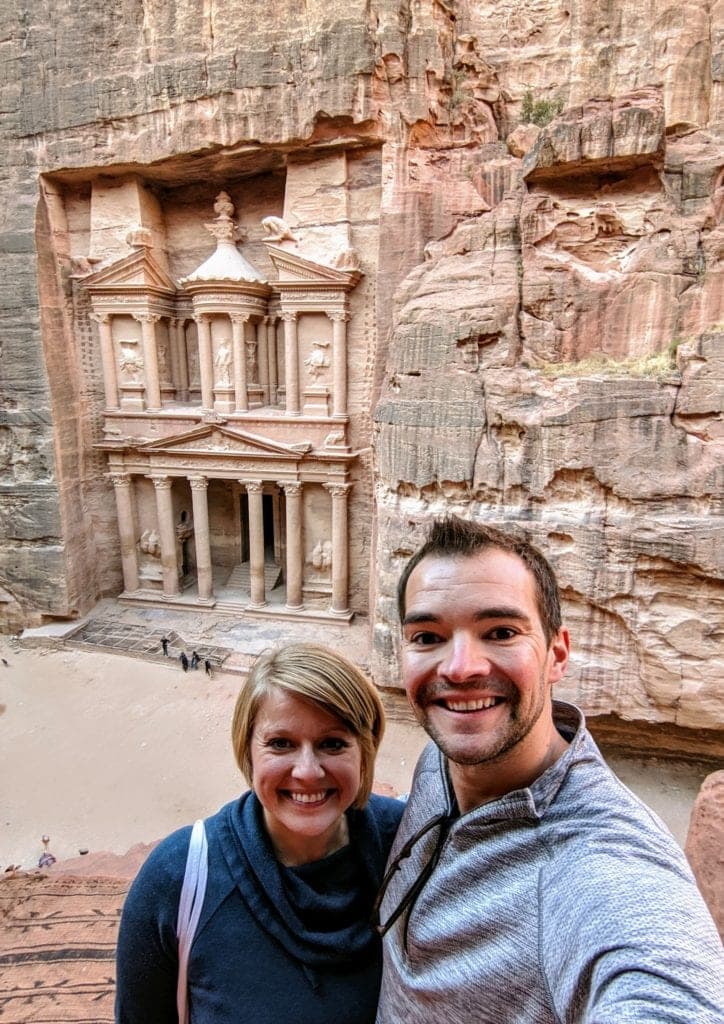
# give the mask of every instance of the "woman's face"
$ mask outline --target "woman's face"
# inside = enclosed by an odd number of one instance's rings
[[[346,834],[345,812],[355,800],[361,784],[361,752],[358,740],[340,720],[313,702],[279,690],[265,697],[258,710],[251,738],[251,755],[253,788],[264,809],[266,827],[278,856],[286,864],[299,864],[322,858],[345,843]]]

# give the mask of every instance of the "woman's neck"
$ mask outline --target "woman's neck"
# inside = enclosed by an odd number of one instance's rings
[[[330,831],[318,836],[305,836],[281,830],[272,823],[264,812],[265,827],[278,861],[284,866],[294,867],[320,860],[349,844],[349,830],[346,816],[342,815]]]

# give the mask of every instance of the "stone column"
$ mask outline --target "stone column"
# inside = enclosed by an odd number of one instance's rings
[[[328,314],[333,324],[333,346],[332,350],[333,378],[333,410],[332,414],[334,418],[347,418],[347,341],[346,324],[350,318],[346,312],[336,312]]]
[[[352,484],[331,483],[323,485],[332,497],[332,595],[331,612],[343,614],[348,612],[349,555],[348,550],[348,519],[347,498]]]
[[[196,319],[198,331],[199,365],[200,377],[202,412],[209,413],[213,411],[213,375],[211,327],[208,317],[200,314]]]
[[[188,369],[186,359],[184,328],[184,320],[172,317],[169,321],[169,334],[173,382],[175,386],[177,399],[181,401],[188,401]]]
[[[286,497],[286,606],[291,609],[298,609],[303,607],[302,591],[303,579],[303,529],[302,484],[298,482],[285,482],[278,485],[284,489]]]
[[[180,396],[183,401],[188,401],[189,395],[189,383],[188,360],[186,341],[186,319],[180,318],[174,321],[176,325],[177,344],[179,377],[178,378],[178,387],[180,391]]]
[[[256,324],[257,346],[258,374],[258,382],[263,390],[263,397],[262,401],[264,405],[269,405],[269,375],[267,341],[267,332],[265,320],[263,318]]]
[[[269,382],[269,400],[270,404],[276,404],[277,397],[276,392],[278,381],[277,354],[276,345],[276,317],[270,316],[265,318],[267,334],[268,374]]]
[[[282,319],[284,323],[285,347],[285,367],[286,411],[287,415],[292,416],[300,415],[299,355],[298,350],[297,325],[298,314],[293,312],[282,313]]]
[[[169,598],[179,596],[179,585],[176,546],[176,537],[173,516],[173,509],[171,496],[172,478],[165,476],[160,477],[152,477],[155,489],[157,510],[158,528],[161,550],[161,560],[164,596]]]
[[[168,325],[169,343],[171,367],[171,378],[175,389],[176,397],[180,399],[180,369],[179,346],[178,332],[177,330],[178,320],[174,318],[169,318]]]
[[[244,341],[245,324],[249,318],[248,315],[231,315],[233,338],[232,338],[235,400],[235,412],[248,412],[247,372],[246,367],[246,357]]]
[[[144,378],[146,391],[145,400],[146,410],[155,411],[161,409],[161,400],[158,361],[155,332],[155,323],[161,318],[153,314],[141,314],[134,317],[142,325],[142,344],[144,367]]]
[[[126,473],[111,473],[110,478],[114,486],[120,541],[120,548],[124,589],[127,594],[139,590],[138,557],[137,553],[133,505],[133,484],[131,476]]]
[[[111,318],[108,314],[93,316],[99,327],[100,347],[102,368],[106,410],[119,410],[118,384],[116,364],[111,329]]]
[[[243,480],[248,496],[250,549],[250,597],[252,606],[260,607],[266,605],[265,592],[264,565],[263,496],[262,498],[263,484],[260,480],[253,481]]]
[[[208,480],[202,476],[188,478],[192,494],[194,537],[196,556],[198,595],[200,602],[209,602],[213,599],[212,576],[212,568],[207,494]]]

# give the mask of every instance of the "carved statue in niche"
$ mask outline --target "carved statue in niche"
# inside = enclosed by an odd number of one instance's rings
[[[296,241],[296,239],[287,223],[281,218],[274,216],[267,216],[261,220],[262,226],[267,233],[262,240],[265,241],[275,241],[277,242],[287,240]]]
[[[304,360],[304,364],[308,369],[310,377],[316,380],[320,374],[323,368],[329,367],[330,363],[328,354],[325,350],[329,345],[329,340],[315,340],[312,344],[312,351],[308,357]]]
[[[190,344],[187,348],[187,359],[189,379],[189,384],[192,389],[198,389],[200,386],[200,376],[198,346],[195,344]]]
[[[169,368],[167,351],[165,345],[159,343],[157,346],[157,359],[160,379],[165,382],[169,380]]]
[[[311,564],[316,570],[322,574],[328,574],[331,568],[332,562],[332,543],[328,540],[319,540],[313,549],[307,564]]]
[[[161,555],[160,537],[155,529],[145,529],[141,535],[139,542],[139,547],[142,552],[155,559],[160,559]]]
[[[214,360],[214,364],[218,371],[218,383],[227,385],[231,383],[231,364],[232,358],[231,349],[227,341],[223,341],[219,346]]]
[[[256,382],[256,344],[255,340],[247,340],[246,347],[247,379],[251,382]]]
[[[142,380],[143,360],[138,348],[138,342],[133,339],[130,340],[122,340],[120,343],[120,357],[119,364],[121,372],[125,381],[129,383],[138,383]]]

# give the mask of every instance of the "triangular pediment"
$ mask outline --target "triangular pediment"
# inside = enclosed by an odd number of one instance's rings
[[[107,266],[82,280],[82,286],[91,292],[100,291],[106,293],[115,289],[122,291],[129,289],[161,291],[176,293],[176,285],[170,276],[160,267],[147,248],[143,247],[133,252],[128,256]]]
[[[332,268],[305,258],[295,253],[267,244],[267,250],[278,275],[277,285],[292,284],[303,284],[348,290],[356,285],[361,276],[359,271]]]
[[[297,459],[311,449],[311,443],[305,443],[290,445],[247,432],[234,430],[219,424],[206,424],[191,431],[139,445],[137,450],[142,453],[152,454],[156,452],[162,452],[167,455],[179,455],[204,454],[234,456],[274,456]]]

